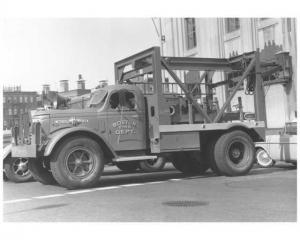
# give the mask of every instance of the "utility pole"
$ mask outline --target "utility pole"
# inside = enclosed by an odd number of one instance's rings
[[[162,57],[164,54],[163,45],[165,41],[165,37],[162,32],[162,25],[161,18],[158,19],[159,25],[159,31],[154,20],[154,18],[151,18],[152,21],[156,31],[157,35],[159,39],[160,45],[160,50]]]
[[[164,56],[164,46],[163,45],[165,41],[165,37],[162,33],[162,25],[161,18],[159,18],[159,22],[160,36],[161,51],[161,55]]]

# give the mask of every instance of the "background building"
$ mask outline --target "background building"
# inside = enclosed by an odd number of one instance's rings
[[[77,88],[72,90],[69,90],[69,81],[67,80],[60,80],[60,89],[58,93],[60,96],[67,97],[72,98],[70,97],[74,97],[81,96],[82,95],[91,93],[91,90],[85,88],[85,80],[83,79],[81,74],[79,74],[78,77],[77,84]]]
[[[284,82],[276,81],[265,83],[265,92],[267,123],[268,128],[279,128],[283,127],[285,122],[292,121],[297,117],[296,95],[297,87],[297,59],[296,50],[297,46],[296,39],[296,19],[286,18],[261,18],[257,19],[251,18],[163,18],[161,22],[162,53],[166,56],[182,56],[223,58],[256,50],[258,48],[262,49],[266,46],[275,45],[279,45],[282,51],[288,51],[291,57],[292,63],[292,80]],[[245,94],[242,88],[232,101],[232,105],[237,104],[237,97],[241,96],[243,101],[244,111],[254,111],[253,96]],[[228,90],[223,86],[216,90],[216,96],[222,105]],[[222,73],[214,74],[213,82],[221,80],[225,77]],[[186,75],[182,77],[187,80]]]
[[[27,92],[21,91],[21,86],[17,86],[15,87],[4,87],[3,90],[3,129],[9,129],[19,123],[21,115],[26,113],[31,110],[36,108],[37,106],[37,99],[38,95],[37,92],[32,91],[25,91]]]

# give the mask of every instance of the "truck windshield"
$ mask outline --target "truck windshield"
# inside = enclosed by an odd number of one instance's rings
[[[89,107],[92,108],[98,108],[102,107],[105,101],[107,95],[107,91],[105,90],[99,90],[93,94],[92,95],[92,96],[89,103]]]

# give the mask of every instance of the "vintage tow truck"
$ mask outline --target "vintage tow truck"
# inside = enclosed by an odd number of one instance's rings
[[[262,81],[262,68],[271,67],[284,68],[281,63],[264,61],[259,50],[227,59],[179,57],[161,57],[159,47],[153,47],[115,63],[115,85],[99,89],[94,93],[84,109],[52,110],[34,111],[29,122],[25,122],[13,131],[12,158],[23,157],[29,159],[29,168],[34,178],[45,184],[56,182],[69,189],[89,187],[97,184],[106,164],[114,163],[123,168],[135,168],[138,161],[153,161],[160,158],[169,159],[177,169],[186,174],[203,174],[209,167],[218,174],[234,176],[247,174],[254,164],[255,158],[254,142],[263,141],[265,136],[265,114]],[[229,110],[230,102],[245,81],[247,91],[254,94],[255,119],[246,119],[242,111],[233,114]],[[226,85],[230,82],[235,84],[221,109],[214,99],[215,88]],[[187,84],[179,79],[183,76],[182,71],[198,71],[200,76],[196,84]],[[225,81],[212,82],[214,74],[219,74],[225,71]]]

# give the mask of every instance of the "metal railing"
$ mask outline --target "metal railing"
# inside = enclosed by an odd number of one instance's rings
[[[183,91],[177,83],[162,83],[162,93],[165,94],[177,94],[183,96],[185,95]],[[148,83],[138,82],[133,83],[133,84],[140,88],[145,95],[154,93],[154,88],[153,83]],[[190,92],[195,95],[198,95],[199,97],[202,95],[206,95],[206,93],[202,93],[201,90],[201,85],[204,85],[204,83],[200,83],[186,84],[185,82],[185,85]]]

